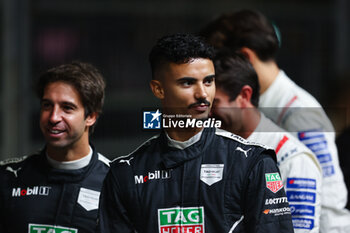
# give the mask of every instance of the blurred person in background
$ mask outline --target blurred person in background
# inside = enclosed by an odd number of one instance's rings
[[[68,232],[91,233],[96,232],[99,198],[102,182],[109,168],[109,160],[99,153],[89,142],[89,136],[92,132],[102,109],[104,99],[105,81],[97,69],[90,64],[78,62],[74,62],[50,69],[41,75],[36,86],[36,91],[41,103],[40,118],[40,127],[46,142],[45,147],[39,153],[24,157],[11,159],[0,163],[0,232],[12,233],[27,232]]]
[[[323,175],[323,194],[320,227],[320,232],[335,233],[346,233],[350,232],[350,213],[345,207],[347,200],[347,189],[345,185],[342,172],[339,165],[337,148],[335,142],[335,134],[332,124],[325,113],[322,107],[314,97],[293,82],[278,66],[276,62],[276,55],[279,48],[279,41],[274,27],[271,23],[265,16],[258,12],[250,10],[243,10],[232,14],[223,15],[206,26],[200,33],[203,36],[216,48],[224,48],[234,51],[239,51],[245,55],[254,68],[258,76],[260,87],[260,94],[259,106],[261,111],[278,125],[294,135],[310,149],[317,157],[322,167]]]
[[[292,135],[276,125],[262,113],[258,111],[259,91],[259,84],[257,76],[249,61],[240,54],[235,53],[233,54],[220,54],[214,59],[214,63],[216,75],[216,92],[212,112],[213,116],[223,122],[222,128],[238,135],[250,141],[260,143],[273,148],[276,152],[278,164],[290,206],[293,219],[294,229],[296,233],[310,232],[315,233],[319,232],[321,210],[322,190],[322,170],[316,156],[308,148]],[[269,208],[273,208],[278,201],[269,199],[265,202],[269,203]],[[305,198],[295,198],[299,195]]]
[[[129,233],[184,232],[208,233],[221,232],[278,233],[293,232],[290,212],[277,165],[274,151],[258,145],[248,143],[243,139],[228,132],[209,127],[173,127],[162,129],[161,134],[148,140],[131,154],[114,160],[104,183],[101,195],[100,214],[100,233]],[[189,120],[197,122],[209,120],[208,116],[215,94],[213,55],[213,49],[197,37],[186,34],[176,34],[161,38],[153,48],[150,54],[150,60],[153,78],[150,83],[153,94],[160,100],[165,115],[189,115],[189,117],[172,120]],[[279,214],[263,212],[267,207],[266,200],[282,200],[274,205]]]

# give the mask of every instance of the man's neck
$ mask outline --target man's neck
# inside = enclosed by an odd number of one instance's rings
[[[87,143],[81,144],[77,146],[66,148],[53,147],[49,145],[47,147],[46,152],[49,157],[57,161],[63,162],[64,161],[72,161],[80,159],[89,154],[90,150],[90,147],[88,141]]]
[[[174,140],[182,142],[186,141],[200,132],[203,128],[196,128],[194,129],[171,129],[166,131],[169,137]]]
[[[260,94],[264,93],[271,85],[275,80],[277,77],[280,70],[275,61],[271,61],[263,62],[259,60],[255,60],[252,64],[258,76],[260,87]]]

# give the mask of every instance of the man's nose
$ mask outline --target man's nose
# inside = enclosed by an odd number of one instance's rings
[[[198,84],[197,89],[196,87],[195,98],[198,99],[206,99],[208,96],[206,88],[203,84]]]
[[[61,121],[62,118],[60,109],[58,109],[60,108],[56,106],[52,108],[50,115],[50,119],[49,119],[51,123],[56,123],[60,121]]]

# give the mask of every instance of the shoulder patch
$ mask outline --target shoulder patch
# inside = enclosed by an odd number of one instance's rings
[[[99,160],[105,164],[109,167],[110,167],[110,163],[111,161],[107,158],[101,154],[99,152],[98,155],[98,160]]]
[[[254,142],[249,141],[237,135],[227,131],[220,129],[216,129],[216,130],[215,134],[220,136],[228,138],[236,141],[245,145],[256,146],[261,147],[268,150],[274,150],[273,148],[266,145],[260,143]]]
[[[133,151],[130,153],[126,155],[122,156],[120,156],[112,160],[112,162],[114,162],[121,159],[125,159],[131,156],[132,155],[144,146],[149,145],[151,141],[159,137],[161,135],[155,135],[144,142]]]

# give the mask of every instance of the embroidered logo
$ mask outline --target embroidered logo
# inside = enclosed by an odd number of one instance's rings
[[[130,167],[130,161],[135,157],[133,157],[128,160],[121,159],[119,162],[120,163],[124,163],[124,162],[128,164]]]
[[[78,233],[78,230],[74,228],[70,228],[59,226],[50,225],[36,224],[29,224],[29,227],[28,232],[31,233],[68,233]]]
[[[275,193],[282,189],[283,187],[282,179],[281,178],[279,174],[280,173],[266,173],[265,176],[266,182],[266,186],[268,189],[274,193]]]
[[[204,216],[204,207],[188,207],[184,208],[180,207],[174,207],[176,208],[162,209],[158,209],[158,214],[159,232],[162,233],[176,232],[181,233],[189,232],[198,233],[205,233]]]
[[[200,180],[202,181],[208,185],[210,186],[213,184],[218,182],[222,180],[224,164],[203,164],[201,165]]]
[[[247,150],[242,149],[241,147],[237,147],[236,150],[244,153],[245,156],[248,157],[248,152],[253,148],[251,148]]]
[[[18,171],[22,169],[21,168],[20,166],[19,168],[15,170],[11,167],[7,166],[6,169],[8,171],[14,173],[14,174],[17,179],[18,175]]]

